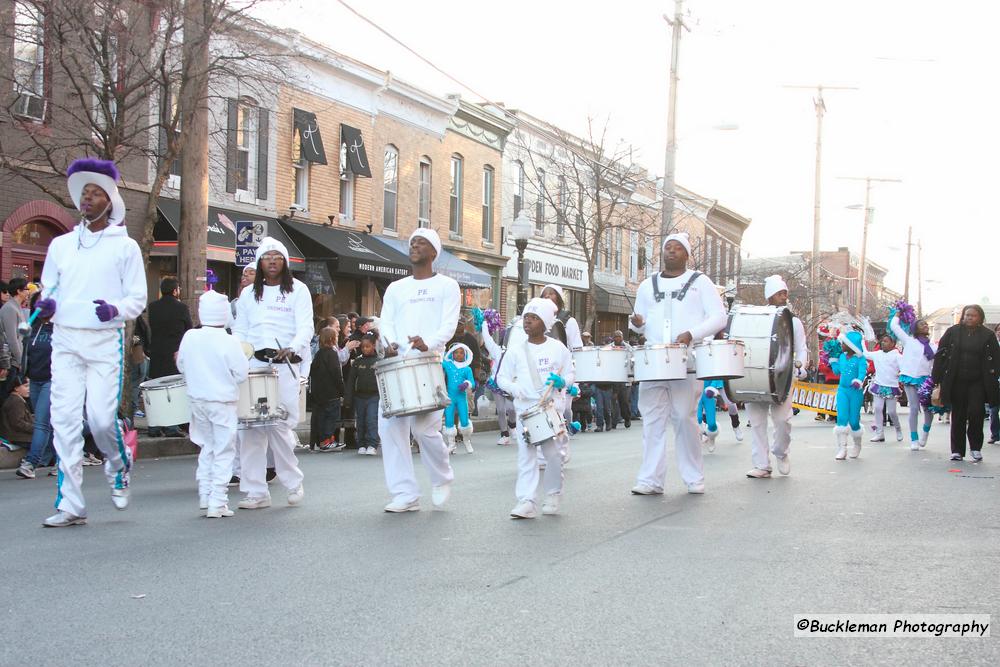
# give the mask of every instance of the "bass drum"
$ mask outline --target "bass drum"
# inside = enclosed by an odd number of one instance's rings
[[[741,402],[765,402],[781,404],[788,398],[794,374],[793,355],[793,331],[791,311],[785,307],[767,306],[738,306],[731,311],[725,334],[726,338],[743,342],[745,348],[744,377],[727,381],[725,388],[731,400]]]

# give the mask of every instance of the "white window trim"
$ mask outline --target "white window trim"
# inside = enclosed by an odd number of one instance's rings
[[[417,177],[418,175],[418,227],[425,228],[430,227],[432,211],[433,164],[428,159],[422,158],[419,163]],[[428,178],[427,183],[426,202],[427,206],[426,217],[421,217],[421,205],[424,201],[423,182],[422,178],[423,170],[425,165]]]

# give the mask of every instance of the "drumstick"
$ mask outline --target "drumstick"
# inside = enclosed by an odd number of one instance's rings
[[[298,381],[298,375],[294,369],[290,360],[286,357],[285,361],[289,368],[294,378]],[[280,343],[276,337],[275,339],[276,343],[280,351],[282,347]]]

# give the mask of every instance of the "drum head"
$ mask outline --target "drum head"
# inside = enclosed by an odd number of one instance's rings
[[[770,364],[773,369],[771,374],[772,392],[778,404],[784,403],[789,393],[793,377],[793,329],[791,312],[786,308],[779,308],[773,324]]]
[[[184,379],[183,375],[177,374],[148,380],[140,384],[140,388],[150,389],[163,388],[184,385]]]

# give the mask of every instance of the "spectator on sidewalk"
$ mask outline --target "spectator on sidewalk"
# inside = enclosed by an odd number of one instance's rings
[[[377,455],[380,444],[378,429],[378,407],[380,398],[375,371],[375,365],[378,360],[376,353],[376,340],[374,335],[370,334],[361,340],[361,355],[352,362],[346,382],[344,404],[354,409],[356,430],[356,438],[359,454]]]
[[[13,389],[23,376],[23,337],[18,331],[18,327],[27,320],[22,309],[27,305],[29,294],[26,280],[22,278],[12,278],[8,284],[7,292],[9,298],[0,309],[0,331],[9,348],[11,356],[9,373],[7,379],[0,387],[0,402],[4,399]]]
[[[320,346],[312,363],[310,375],[310,389],[313,400],[313,416],[311,420],[311,428],[310,439],[318,443],[318,449],[322,452],[342,451],[347,443],[338,442],[336,436],[341,420],[341,405],[344,395],[344,383],[341,365],[336,344],[338,333],[334,327],[326,327],[320,331]]]
[[[52,465],[55,461],[52,427],[50,417],[51,362],[53,326],[49,318],[38,317],[33,325],[31,332],[26,341],[26,375],[30,381],[29,388],[29,396],[34,418],[30,448],[27,456],[22,460],[17,472],[18,477],[30,479],[35,477],[36,468]]]
[[[172,278],[164,278],[160,285],[161,298],[148,305],[150,338],[149,351],[150,362],[148,376],[152,379],[179,374],[175,359],[182,338],[185,332],[193,326],[188,306],[179,300],[180,288],[177,281]],[[149,428],[149,437],[184,437],[181,431],[176,425],[162,430],[158,427]]]
[[[4,436],[9,442],[27,449],[31,444],[34,428],[34,417],[29,406],[30,389],[29,382],[25,377],[16,381],[13,389],[0,408]]]

